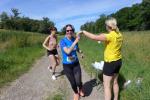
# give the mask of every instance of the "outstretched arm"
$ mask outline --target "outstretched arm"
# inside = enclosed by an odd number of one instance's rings
[[[93,40],[100,41],[106,41],[106,37],[105,34],[101,33],[103,34],[96,35],[92,33],[88,32],[84,30],[79,32],[78,31],[78,35],[82,33],[89,38]]]

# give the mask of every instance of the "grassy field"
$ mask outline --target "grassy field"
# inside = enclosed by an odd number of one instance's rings
[[[123,57],[123,65],[120,72],[119,83],[121,87],[120,96],[120,100],[150,100],[150,81],[149,77],[150,73],[150,44],[149,46],[150,40],[150,31],[145,31],[143,32],[123,32],[124,39],[122,51]],[[28,71],[31,66],[34,62],[34,61],[45,53],[44,50],[41,45],[46,35],[42,35],[37,33],[33,33],[17,31],[12,31],[0,30],[0,87],[1,87],[8,83],[17,78],[22,74]],[[96,42],[85,37],[82,37],[80,42],[79,43],[80,48],[83,50],[85,56],[83,60],[81,58],[81,63],[87,71],[90,75],[91,74],[95,75],[96,71],[92,68],[91,63],[95,61],[99,61],[103,60],[103,56],[104,46],[103,44],[99,44]],[[131,84],[125,89],[122,88],[123,84],[126,80],[131,80]],[[62,97],[61,94],[55,94],[60,96],[55,96],[52,98],[58,100]],[[139,85],[136,84],[138,78],[141,78],[142,80],[141,84]]]
[[[17,78],[22,74],[29,70],[29,69],[36,59],[40,57],[44,54],[44,50],[41,45],[45,37],[45,35],[43,35],[36,33],[25,32],[17,31],[0,30],[0,87],[1,87],[6,84]]]
[[[150,81],[149,77],[150,73],[150,44],[149,46],[150,40],[150,31],[145,31],[143,32],[123,32],[124,39],[122,51],[123,57],[123,65],[120,72],[119,82],[121,90],[120,95],[120,100],[150,100]],[[80,47],[83,51],[85,55],[85,57],[81,62],[85,69],[90,73],[94,74],[95,72],[96,71],[92,68],[91,63],[95,61],[99,61],[103,60],[103,56],[104,46],[103,44],[99,44],[96,42],[92,40],[86,39],[88,38],[83,37],[80,42],[79,45]],[[122,87],[124,82],[128,80],[131,80],[131,85],[130,83],[126,89],[124,89]],[[138,78],[142,79],[142,81],[139,86],[138,84],[137,86],[137,82]]]

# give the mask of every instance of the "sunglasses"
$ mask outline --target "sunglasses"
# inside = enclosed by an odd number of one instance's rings
[[[74,30],[66,30],[66,32],[70,32],[68,31],[72,32]]]

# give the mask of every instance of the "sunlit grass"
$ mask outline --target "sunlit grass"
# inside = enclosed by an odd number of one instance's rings
[[[29,69],[36,59],[43,55],[44,54],[44,50],[42,47],[42,43],[45,37],[45,35],[42,35],[38,33],[33,33],[17,31],[4,30],[0,30],[0,66],[0,87],[1,87],[7,83],[10,82],[18,77],[23,73],[24,73],[29,70]]]

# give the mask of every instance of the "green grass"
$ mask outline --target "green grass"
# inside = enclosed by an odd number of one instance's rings
[[[57,91],[54,92],[49,95],[45,100],[67,100],[67,97],[68,95],[66,90],[65,87],[60,87],[62,88],[58,88]]]
[[[84,36],[82,38],[81,36],[81,41],[79,41],[79,48],[83,51],[84,55],[84,59],[80,59],[80,62],[84,68],[84,70],[85,68],[87,72],[91,75],[95,75],[96,71],[91,65],[91,63],[95,62],[96,61],[102,61],[103,59],[103,52],[104,48],[103,45],[99,44],[98,43],[98,42],[91,40]]]
[[[149,46],[150,40],[150,31],[144,32],[128,32],[124,33],[124,39],[123,52],[123,66],[121,70],[121,73],[127,81],[128,79],[132,80],[130,87],[125,90],[121,91],[121,99],[124,100],[146,100],[150,99],[150,84],[149,86],[150,81],[149,77],[150,73],[150,44]],[[138,77],[141,77],[143,80],[141,84],[141,88],[139,92],[139,90],[137,87],[136,82]]]
[[[50,96],[45,100],[65,100],[63,95],[60,93],[55,94],[54,96]]]
[[[123,65],[120,71],[119,84],[121,85],[119,86],[123,86],[124,81],[129,79],[132,81],[128,88],[126,89],[122,89],[122,87],[121,88],[120,96],[120,100],[149,100],[150,98],[150,81],[149,77],[150,73],[150,44],[149,46],[150,40],[150,31],[144,31],[140,32],[123,32],[124,39],[122,51],[123,57]],[[79,44],[80,47],[83,51],[85,55],[85,59],[81,60],[81,63],[84,67],[89,73],[95,73],[95,70],[91,67],[91,63],[95,61],[99,61],[103,60],[103,56],[104,46],[103,44],[99,44],[96,42],[88,39],[84,37],[83,36]],[[140,88],[137,87],[136,82],[139,77],[143,79],[142,83]]]
[[[0,30],[0,50],[1,48],[0,55],[0,87],[1,87],[12,81],[17,78],[22,74],[28,71],[36,59],[40,57],[44,54],[44,50],[41,45],[45,36],[37,33],[33,33],[17,31],[4,30]]]

